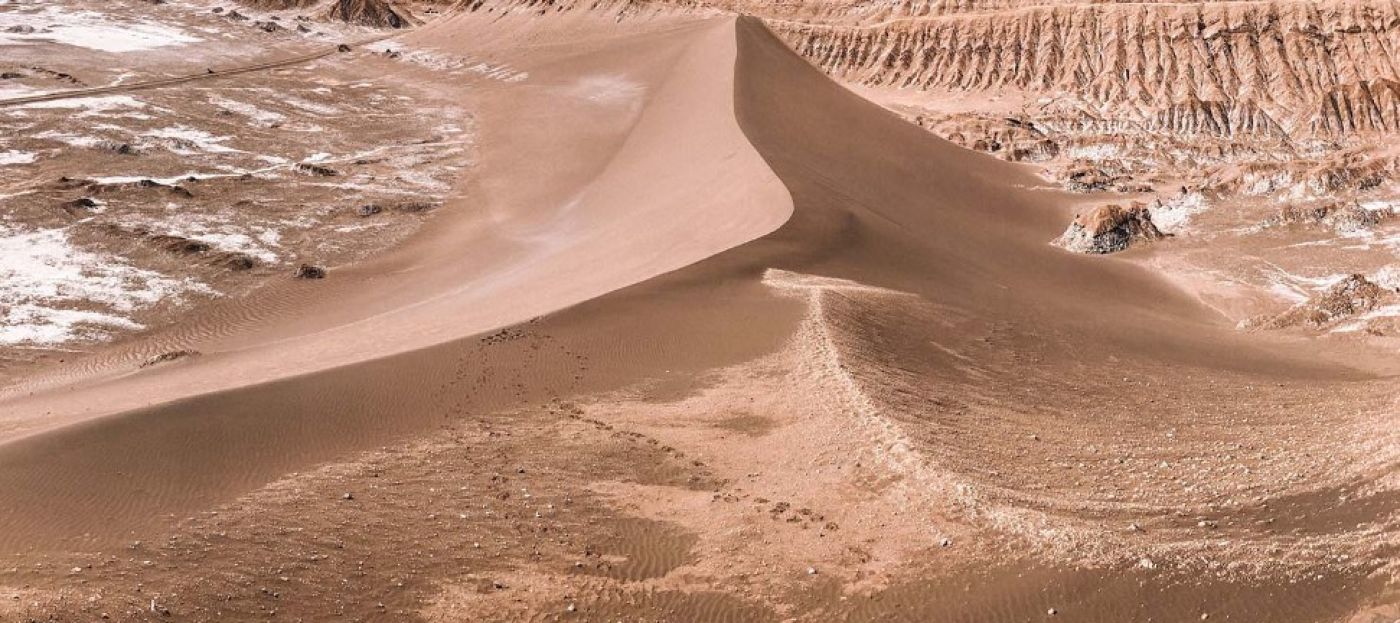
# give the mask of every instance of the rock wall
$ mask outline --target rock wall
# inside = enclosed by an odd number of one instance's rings
[[[910,11],[938,16],[888,17],[882,22],[845,26],[792,20],[774,21],[774,25],[797,50],[837,77],[860,84],[943,91],[1021,91],[1053,97],[1069,94],[1077,98],[1089,120],[1130,121],[1146,129],[1231,135],[1239,133],[1322,136],[1400,129],[1400,10],[1392,0],[1355,0],[1324,5],[1314,2],[1167,4],[1082,4],[951,14],[944,7]]]
[[[1062,100],[1055,114],[1085,129],[1101,131],[1165,131],[1226,136],[1333,137],[1361,132],[1400,131],[1400,2],[1389,0],[1165,3],[1031,3],[1015,0],[982,0],[882,3],[867,2],[718,0],[468,0],[455,4],[468,10],[529,11],[606,10],[626,14],[661,8],[712,8],[759,16],[802,54],[837,78],[860,84],[939,92],[1013,92]]]

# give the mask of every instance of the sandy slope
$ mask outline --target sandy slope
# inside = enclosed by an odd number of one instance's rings
[[[819,588],[785,602],[794,560],[811,560],[841,581],[888,583],[890,569],[921,565],[948,533],[997,551],[999,542],[1082,564],[1132,564],[1142,552],[1186,558],[1212,549],[1259,568],[1262,581],[1286,585],[1291,573],[1325,575],[1319,595],[1381,566],[1393,540],[1394,382],[1360,358],[1345,367],[1318,353],[1237,334],[1209,309],[1137,266],[1068,254],[1050,246],[1066,212],[1024,170],[941,142],[832,83],[752,20],[654,21],[624,29],[585,15],[537,21],[464,16],[440,22],[413,36],[424,45],[506,51],[532,75],[528,84],[470,88],[484,133],[482,170],[464,184],[461,202],[401,250],[340,272],[273,323],[210,338],[199,359],[138,374],[118,371],[7,399],[8,440],[0,445],[0,545],[6,549],[103,547],[252,491],[276,478],[484,414],[566,398],[582,400],[601,427],[635,429],[702,457],[722,479],[714,494],[797,500],[842,517],[840,532],[794,535],[696,501],[711,494],[561,470],[555,482],[613,494],[614,505],[685,526],[708,553],[686,578],[714,590],[756,573],[754,594],[813,619],[854,609]],[[1313,611],[1227,586],[1202,590],[1272,620],[1325,618],[1362,601],[1351,583]],[[1296,512],[1307,536],[1254,521],[1261,502]],[[774,434],[717,435],[712,420],[748,414]],[[492,611],[473,599],[439,599],[442,620]],[[1094,606],[1117,617],[1131,611],[1133,587]],[[266,516],[313,519],[331,511],[276,508]],[[1007,620],[1046,609],[1034,598],[1007,608]],[[1147,539],[1122,534],[1131,521],[1151,528]],[[1337,505],[1339,492],[1374,504]],[[876,605],[857,618],[889,616]],[[1338,550],[1352,562],[1328,566]]]
[[[139,441],[112,434],[110,427],[131,426],[144,436],[158,433],[144,423],[171,413],[198,418],[201,438],[235,457],[254,444],[295,464],[313,460],[310,446],[344,447],[341,438],[363,434],[348,423],[343,435],[324,431],[270,450],[264,437],[299,420],[271,410],[254,409],[255,422],[247,420],[253,393],[277,402],[304,391],[282,379],[392,355],[518,323],[688,264],[771,231],[785,221],[791,208],[786,192],[744,138],[732,114],[730,34],[720,25],[669,23],[663,33],[612,38],[600,72],[579,71],[598,60],[554,59],[529,69],[535,77],[529,88],[476,94],[483,112],[483,171],[464,188],[463,198],[430,228],[399,251],[335,274],[318,296],[274,324],[186,345],[209,354],[188,365],[142,371],[118,370],[9,399],[3,410],[7,437],[33,437],[5,447],[11,459],[59,445],[81,450],[74,460],[103,462]],[[342,393],[336,379],[360,379],[353,369],[314,378],[330,385],[298,408],[308,426],[336,409],[318,401]],[[130,409],[261,384],[267,389],[143,411]],[[381,398],[359,408],[398,406],[404,389],[384,382]],[[232,406],[228,432],[242,442],[213,434],[208,426],[222,415],[218,405]],[[208,448],[190,447],[161,460],[209,461]],[[33,433],[103,416],[73,428],[37,437]],[[50,466],[40,481],[66,477]],[[450,21],[436,29],[459,33]],[[253,467],[263,479],[277,472]],[[432,40],[433,30],[416,35]]]
[[[484,126],[484,171],[470,182],[452,211],[406,248],[364,265],[338,272],[319,297],[272,327],[257,327],[210,344],[190,344],[214,355],[190,369],[163,370],[132,376],[116,369],[120,389],[106,386],[85,393],[65,384],[53,394],[12,399],[5,410],[9,436],[92,416],[333,367],[410,350],[519,322],[680,267],[770,231],[784,221],[790,208],[784,190],[745,141],[733,120],[724,63],[714,64],[713,45],[694,32],[704,27],[672,26],[656,52],[598,74],[576,73],[567,65],[534,69],[535,85],[505,94],[471,94],[495,123]],[[632,50],[626,42],[608,53],[626,55]],[[32,385],[9,392],[27,394]]]

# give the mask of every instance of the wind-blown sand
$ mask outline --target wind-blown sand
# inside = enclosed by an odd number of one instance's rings
[[[1302,621],[1391,616],[1396,543],[1397,390],[1394,364],[1360,351],[1241,333],[1208,306],[1137,264],[1069,254],[1051,245],[1072,208],[1025,169],[941,141],[832,82],[750,18],[659,17],[617,25],[599,16],[449,16],[408,35],[407,43],[449,53],[507,56],[530,80],[454,85],[480,132],[479,162],[428,226],[398,247],[318,281],[277,284],[143,339],[21,380],[0,394],[0,551],[14,552],[15,616],[50,614],[236,620],[276,612],[284,617],[453,620],[635,617],[650,620],[1024,620],[1054,615],[1079,620],[1199,619]],[[201,356],[140,368],[145,353],[192,349]]]

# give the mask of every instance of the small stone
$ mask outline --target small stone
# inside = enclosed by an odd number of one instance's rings
[[[940,542],[940,547],[946,548],[952,546],[952,540],[949,538],[943,538]]]
[[[567,605],[566,610],[568,612],[575,612],[577,608],[575,604],[571,603]]]
[[[813,567],[808,567],[807,570],[807,574],[810,575],[815,575],[819,572]]]
[[[1058,613],[1057,609],[1052,607],[1047,610],[1047,614],[1051,616],[1054,616],[1058,614]]]
[[[349,492],[347,492],[342,495],[342,499],[345,500],[353,500],[354,498],[353,494]]]
[[[309,264],[300,264],[294,276],[299,279],[322,279],[326,277],[327,270],[322,267]]]

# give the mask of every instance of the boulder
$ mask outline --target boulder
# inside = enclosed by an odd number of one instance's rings
[[[1159,240],[1168,237],[1153,224],[1150,211],[1142,203],[1135,203],[1125,208],[1115,204],[1100,206],[1077,214],[1061,237],[1055,241],[1057,245],[1072,251],[1091,254],[1106,254],[1121,251],[1138,241]]]
[[[309,264],[300,264],[294,276],[299,279],[322,279],[326,277],[327,272],[325,268]]]

